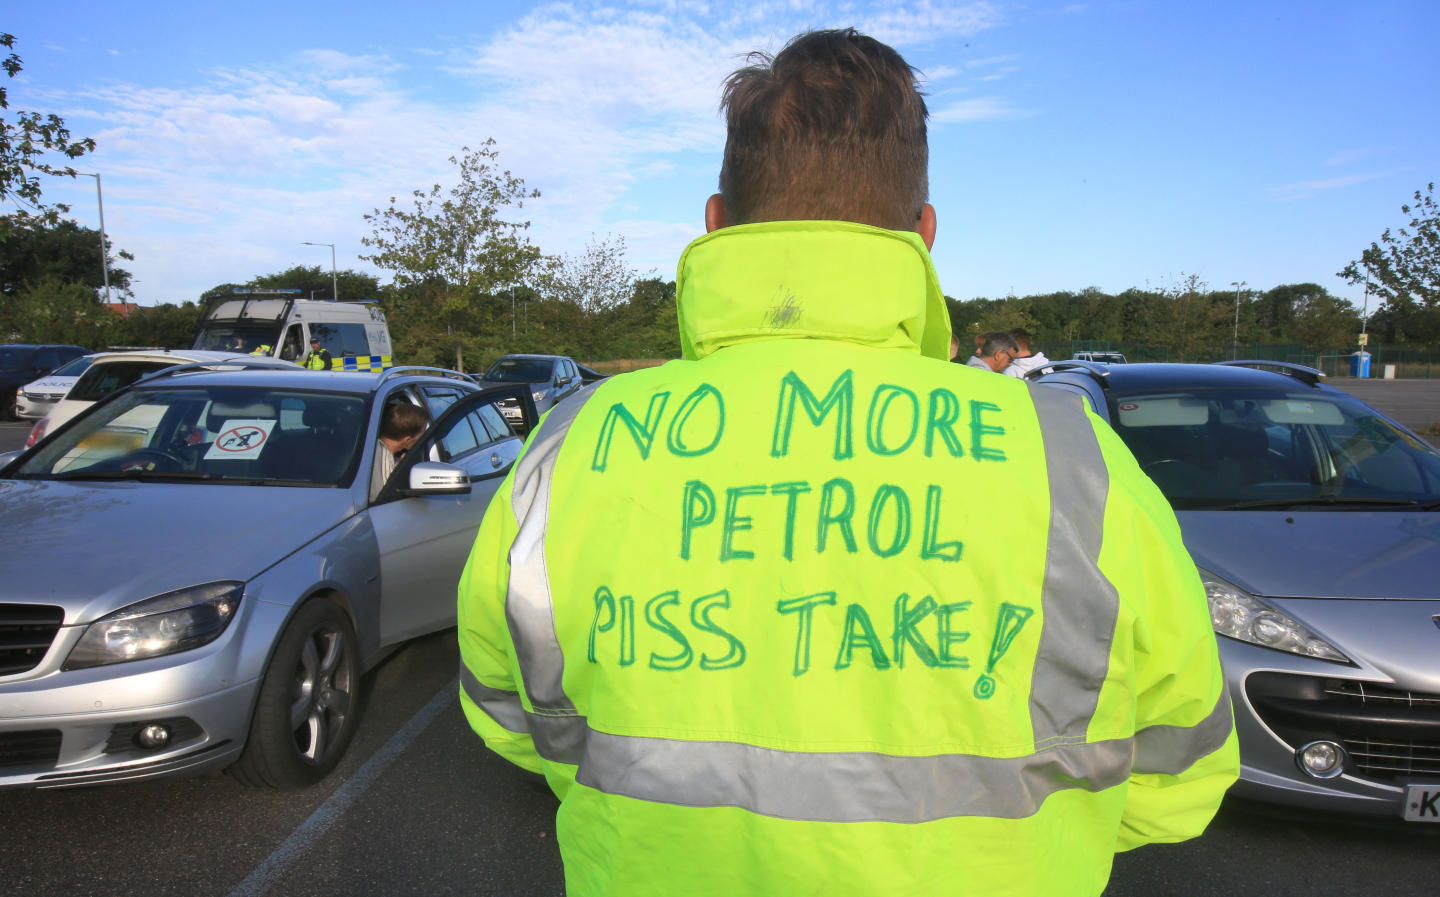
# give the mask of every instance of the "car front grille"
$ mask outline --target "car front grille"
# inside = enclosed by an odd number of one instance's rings
[[[1370,775],[1382,777],[1390,777],[1404,775],[1427,776],[1440,776],[1440,741],[1429,742],[1405,740],[1392,740],[1346,739],[1341,742],[1357,767]]]
[[[64,611],[60,607],[44,605],[0,603],[0,676],[17,674],[31,670],[39,664],[49,649],[64,619]]]
[[[1325,692],[1334,699],[1366,704],[1373,704],[1399,706],[1424,707],[1440,709],[1440,695],[1426,694],[1392,689],[1372,683],[1353,680],[1327,679],[1325,683]]]
[[[1349,755],[1347,771],[1383,780],[1406,776],[1440,777],[1440,694],[1415,692],[1385,684],[1356,680],[1315,677],[1275,672],[1257,672],[1247,677],[1245,689],[1252,706],[1267,726],[1296,750],[1313,741],[1334,741],[1343,745]]]
[[[62,732],[56,729],[0,732],[0,768],[23,766],[46,766],[52,768],[58,759],[62,740]]]
[[[58,401],[63,398],[63,394],[49,394],[25,392],[25,398],[30,401]]]

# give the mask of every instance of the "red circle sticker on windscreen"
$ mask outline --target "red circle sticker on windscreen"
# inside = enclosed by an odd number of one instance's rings
[[[259,427],[246,425],[235,427],[226,431],[217,438],[215,445],[220,451],[233,453],[242,452],[252,452],[258,449],[267,439],[267,431]]]
[[[1136,411],[1139,407],[1138,403],[1130,402],[1119,404],[1119,409],[1123,411]]]

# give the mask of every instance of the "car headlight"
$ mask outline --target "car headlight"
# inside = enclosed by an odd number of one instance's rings
[[[544,400],[548,392],[548,388],[534,391],[532,394],[533,399],[537,402]]]
[[[1339,663],[1351,663],[1350,659],[1332,645],[1289,616],[1259,598],[1203,569],[1197,567],[1206,590],[1214,632],[1241,641],[1296,654]]]
[[[66,659],[63,670],[73,670],[166,655],[192,649],[211,642],[221,635],[237,610],[243,589],[242,582],[217,582],[166,593],[128,606],[91,623]]]

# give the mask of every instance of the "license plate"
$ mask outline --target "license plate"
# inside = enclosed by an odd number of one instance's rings
[[[1440,785],[1407,785],[1403,818],[1407,821],[1426,822],[1440,822]]]

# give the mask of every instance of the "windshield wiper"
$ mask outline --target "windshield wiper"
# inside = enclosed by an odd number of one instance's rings
[[[1249,501],[1207,508],[1202,510],[1240,510],[1297,506],[1305,506],[1364,505],[1394,507],[1416,507],[1421,504],[1413,499],[1374,497],[1327,496]]]
[[[91,479],[102,480],[141,479],[167,479],[212,480],[213,476],[207,473],[191,471],[156,471],[137,469],[119,471],[115,470],[105,470],[101,471],[84,469],[79,471],[63,472],[51,475],[45,479],[60,480]]]

